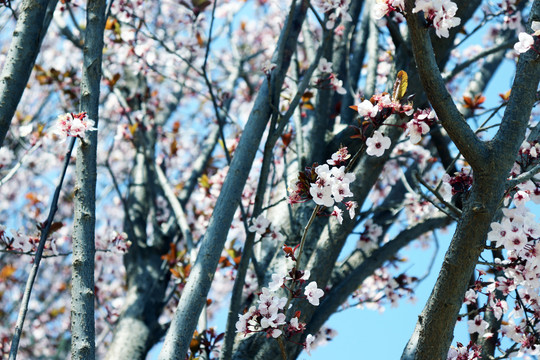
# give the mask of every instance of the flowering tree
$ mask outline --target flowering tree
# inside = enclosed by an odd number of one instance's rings
[[[1,45],[0,106],[0,354],[11,359],[64,357],[71,351],[71,358],[143,359],[153,346],[160,346],[160,359],[210,358],[233,359],[293,359],[336,335],[325,323],[333,313],[352,304],[380,308],[414,296],[414,287],[422,280],[397,265],[410,243],[432,246],[436,231],[457,224],[432,292],[405,347],[402,359],[483,359],[535,356],[540,342],[540,230],[531,203],[540,204],[540,129],[534,121],[540,76],[540,1],[293,0],[156,2],[152,1],[0,1]],[[488,85],[500,66],[513,71],[512,85],[501,89],[500,97],[488,96]],[[467,322],[470,339],[452,339],[457,321]],[[228,312],[227,323],[217,328],[208,326],[216,312]]]

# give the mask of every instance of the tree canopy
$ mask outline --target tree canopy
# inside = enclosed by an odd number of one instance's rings
[[[234,0],[210,1],[0,0],[0,355],[10,359],[144,359],[155,346],[161,359],[294,359],[336,336],[325,323],[337,311],[371,311],[412,299],[423,277],[407,269],[418,259],[406,257],[408,246],[437,247],[437,232],[456,228],[444,256],[439,275],[407,344],[391,344],[403,348],[402,360],[532,358],[540,353],[540,225],[535,217],[540,201],[540,133],[538,113],[540,70],[540,1],[422,0]],[[456,323],[467,322],[469,338],[453,339]],[[227,313],[227,322],[215,327],[213,320],[219,313]]]

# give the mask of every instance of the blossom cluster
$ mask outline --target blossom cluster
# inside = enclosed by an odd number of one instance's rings
[[[297,270],[293,264],[292,268],[286,265],[285,269],[276,274],[272,274],[272,280],[267,287],[262,288],[255,306],[251,306],[244,314],[239,314],[239,318],[236,324],[236,332],[246,336],[252,333],[263,332],[269,337],[277,338],[284,335],[285,339],[289,339],[294,335],[304,332],[306,324],[300,321],[301,311],[297,311],[288,322],[286,314],[290,307],[290,301],[294,298],[302,298],[307,300],[311,304],[317,307],[320,303],[320,298],[324,296],[324,291],[318,288],[316,281],[311,281],[308,285],[303,285],[309,280],[310,274],[310,270]],[[294,256],[295,249],[285,246],[284,249],[286,256],[287,264],[294,263],[298,260]],[[309,353],[315,338],[312,334],[306,336],[306,341],[302,344],[308,353]],[[278,291],[283,288],[288,291],[290,297],[283,297],[278,295]]]
[[[342,202],[344,198],[353,196],[353,194],[349,188],[350,183],[355,180],[355,175],[352,173],[345,173],[345,166],[331,168],[326,164],[315,167],[315,172],[318,176],[316,181],[310,184],[310,188],[309,191],[315,203],[322,206],[331,207],[336,203]]]
[[[421,141],[423,135],[427,134],[429,132],[430,128],[436,120],[435,112],[431,109],[425,109],[423,110],[419,110],[414,113],[412,118],[406,125],[407,129],[407,133],[412,143],[417,144]]]
[[[326,164],[320,165],[316,163],[311,167],[306,167],[305,171],[300,173],[294,187],[289,188],[288,204],[293,204],[303,202],[312,199],[319,206],[334,207],[333,211],[331,215],[336,217],[341,224],[342,222],[342,211],[339,207],[335,206],[338,203],[343,203],[348,211],[351,219],[355,217],[355,210],[358,206],[356,202],[352,201],[343,201],[348,197],[354,196],[350,189],[350,185],[355,179],[354,173],[347,173],[344,164],[350,157],[345,146],[333,154]]]
[[[110,246],[112,251],[117,252],[115,253],[125,254],[129,249],[132,244],[128,239],[127,233],[123,232],[121,233],[116,232],[118,231],[113,231],[111,235]]]
[[[410,285],[418,280],[414,277],[410,277],[403,273],[395,277],[390,274],[387,267],[384,266],[374,271],[373,275],[369,276],[353,294],[352,299],[356,301],[358,306],[365,307],[382,311],[386,302],[390,303],[393,306],[397,306],[399,299],[406,297],[413,298],[414,294]]]
[[[64,141],[69,137],[76,137],[84,139],[88,131],[96,130],[94,121],[87,118],[86,111],[78,114],[68,113],[58,116],[56,123],[55,133]]]
[[[500,222],[493,222],[491,225],[491,230],[488,234],[488,239],[495,242],[496,246],[503,246],[508,252],[509,258],[519,258],[524,259],[529,258],[533,261],[532,265],[536,266],[535,261],[536,254],[540,249],[540,244],[536,244],[535,240],[540,238],[540,224],[535,223],[534,218],[534,214],[525,210],[524,206],[520,206],[512,209],[503,209],[504,217]],[[540,276],[540,266],[535,272]]]
[[[334,29],[337,20],[340,16],[342,21],[347,22],[353,21],[350,15],[348,11],[350,4],[350,0],[315,0],[313,3],[314,6],[324,13],[330,12],[327,20],[325,25],[328,30]]]
[[[511,199],[515,207],[502,209],[503,216],[500,220],[491,223],[491,229],[487,236],[487,240],[496,247],[503,249],[504,258],[495,258],[492,267],[499,275],[487,281],[477,281],[474,287],[466,292],[463,304],[477,304],[479,294],[484,294],[487,299],[484,307],[479,307],[479,313],[468,322],[469,333],[484,337],[495,336],[480,312],[490,311],[498,321],[507,313],[507,317],[502,323],[499,335],[510,339],[521,346],[511,351],[513,356],[520,357],[537,354],[537,339],[535,334],[540,318],[540,261],[540,224],[536,221],[535,216],[526,205],[530,201],[540,204],[540,190],[537,185],[538,179],[534,177],[510,190],[505,200],[508,207]],[[537,142],[525,141],[520,148],[518,159],[510,175],[516,176],[537,163],[538,155]],[[468,359],[477,357],[464,357],[475,352],[459,346],[449,352],[448,359]],[[513,305],[509,305],[508,301],[513,301]]]
[[[535,176],[531,179],[523,182],[516,186],[513,192],[508,192],[505,197],[505,205],[508,205],[511,198],[517,207],[518,206],[522,205],[531,200],[536,204],[540,204],[540,181],[539,176]],[[522,169],[527,169],[537,164],[540,159],[540,143],[535,140],[533,141],[524,141],[520,147],[518,154],[519,160],[514,165],[511,171],[511,176],[516,177],[522,173]]]
[[[377,248],[379,239],[383,232],[383,228],[375,223],[374,223],[372,219],[368,219],[364,224],[364,231],[360,235],[360,237],[357,243],[357,248],[363,251],[368,254],[373,250]]]
[[[385,92],[373,95],[370,100],[364,100],[358,105],[350,108],[357,110],[360,117],[380,125],[387,118],[391,115],[396,113],[408,115],[412,115],[414,110],[411,104],[393,99],[388,93]]]
[[[280,231],[280,227],[277,225],[272,225],[268,219],[261,214],[253,222],[252,220],[252,225],[248,229],[249,231],[258,233],[266,239],[274,240],[280,242],[284,241],[284,235]]]
[[[286,315],[282,312],[289,299],[285,297],[279,297],[272,294],[268,288],[263,288],[261,293],[259,295],[258,306],[251,306],[247,312],[242,315],[239,315],[239,319],[236,323],[236,331],[245,335],[256,332],[266,332],[268,337],[276,338],[282,335],[281,326],[286,324]]]
[[[518,1],[514,0],[504,0],[498,4],[500,8],[504,13],[503,22],[501,25],[501,30],[509,29],[516,30],[520,28],[522,23],[522,19],[521,14],[518,10],[516,4],[517,6]]]
[[[373,127],[374,131],[370,137],[365,139],[367,147],[366,151],[368,155],[380,157],[384,154],[385,150],[389,149],[391,145],[391,139],[378,130],[378,129],[389,116],[393,114],[403,114],[409,116],[413,114],[413,108],[411,104],[397,99],[385,92],[385,93],[373,95],[370,100],[363,100],[360,104],[350,107],[357,111],[360,117],[359,119],[360,127],[356,128],[359,134],[352,136],[364,139],[364,134],[368,132],[368,128]]]
[[[423,11],[425,17],[429,24],[432,24],[435,29],[437,37],[449,38],[449,29],[460,25],[461,19],[455,16],[457,12],[457,6],[454,2],[447,0],[417,0],[415,8],[413,8],[413,13]]]
[[[343,86],[343,81],[338,79],[336,75],[332,71],[332,62],[330,62],[324,57],[320,59],[318,66],[318,70],[320,74],[315,82],[314,86],[318,88],[323,88],[323,84],[327,84],[333,90],[342,95],[347,93],[346,89]]]
[[[459,193],[464,193],[470,190],[473,183],[473,177],[470,168],[462,168],[460,171],[455,173],[452,178],[449,174],[445,174],[442,179],[444,183],[449,184],[452,188],[451,192],[454,196]]]
[[[457,6],[454,2],[447,0],[417,0],[414,8],[413,9],[413,13],[423,11],[428,24],[434,26],[437,37],[443,37],[447,38],[449,35],[449,29],[457,26],[461,23],[461,19],[455,16],[457,12]],[[378,0],[373,9],[372,16],[376,19],[380,19],[393,12],[404,13],[405,9],[404,0]]]
[[[452,346],[449,350],[447,357],[447,360],[473,360],[481,358],[481,351],[480,347],[475,344],[471,342],[466,346],[458,342],[456,347]]]
[[[514,45],[514,49],[519,53],[524,53],[531,49],[537,50],[536,44],[540,36],[540,21],[532,21],[531,27],[534,32],[532,35],[525,32],[521,32],[518,37],[519,41]]]

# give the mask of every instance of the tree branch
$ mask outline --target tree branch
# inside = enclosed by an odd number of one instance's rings
[[[488,148],[477,137],[472,130],[464,120],[462,115],[457,108],[445,86],[444,80],[441,75],[434,56],[430,38],[428,36],[426,28],[420,24],[420,15],[411,13],[415,2],[412,0],[407,0],[406,5],[406,9],[407,13],[406,17],[411,37],[413,51],[419,75],[426,93],[430,102],[435,110],[439,119],[453,141],[464,156],[474,169],[479,168],[486,160],[488,156]]]
[[[9,360],[15,360],[17,356],[18,347],[25,319],[28,309],[28,305],[34,282],[36,278],[48,234],[58,207],[57,206],[62,186],[76,140],[76,138],[72,138],[64,159],[64,164],[61,173],[51,204],[45,227],[41,232],[40,240],[38,246],[35,256],[33,265],[27,281],[25,289],[21,303],[14,334],[11,345]]]
[[[13,39],[9,48],[4,66],[0,75],[0,146],[1,148],[10,126],[12,118],[15,112],[27,84],[42,42],[51,20],[52,16],[57,0],[26,0],[22,2],[20,14],[13,35]]]
[[[202,242],[199,254],[190,274],[164,343],[159,359],[183,359],[186,353],[197,323],[198,316],[205,302],[211,283],[232,219],[257,150],[261,138],[272,110],[268,100],[268,93],[278,94],[289,66],[309,3],[308,1],[302,0],[298,6],[292,6],[287,23],[291,25],[285,27],[278,42],[278,49],[273,59],[278,65],[274,70],[270,79],[265,81],[262,85],[232,161],[220,195],[218,199],[207,231]]]
[[[317,331],[358,286],[377,269],[393,256],[401,249],[406,246],[412,241],[428,231],[448,225],[452,220],[445,215],[439,215],[425,220],[421,223],[403,231],[392,240],[381,247],[375,250],[367,256],[359,251],[355,252],[350,258],[339,267],[333,279],[333,287],[325,297],[322,303],[317,309],[307,327],[306,333],[313,333],[313,331]]]

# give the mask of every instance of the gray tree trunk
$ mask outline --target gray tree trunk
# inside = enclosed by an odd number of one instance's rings
[[[97,131],[90,131],[84,140],[80,141],[77,152],[75,196],[74,201],[75,208],[73,238],[71,324],[72,340],[71,355],[72,359],[91,359],[95,358],[94,293],[95,217],[95,211]],[[81,87],[81,103],[80,110],[87,113],[88,118],[94,121],[97,129],[99,116],[98,114],[104,29],[106,0],[89,0],[87,4],[87,23],[83,53],[83,67]]]
[[[237,148],[217,202],[207,231],[202,242],[198,257],[192,269],[178,306],[166,336],[164,346],[158,358],[163,360],[184,358],[198,321],[199,316],[206,299],[220,255],[224,245],[230,225],[262,136],[272,111],[272,105],[268,101],[269,95],[279,99],[279,93],[289,66],[309,3],[308,1],[302,0],[294,7],[294,3],[278,43],[278,51],[274,54],[273,59],[277,66],[272,73],[269,81],[265,81],[262,85]]]
[[[412,14],[413,1],[407,1],[409,13],[407,18],[412,40],[415,58],[417,62],[423,85],[444,127],[472,167],[474,172],[474,184],[468,198],[435,286],[425,307],[420,316],[413,334],[406,347],[401,360],[446,359],[458,313],[470,278],[485,244],[486,234],[505,190],[505,183],[526,130],[540,77],[540,64],[537,56],[530,51],[520,56],[509,102],[500,127],[494,139],[489,142],[481,142],[467,125],[444,87],[441,76],[435,64],[430,42],[416,14]],[[531,14],[531,20],[540,20],[540,2],[535,0]]]
[[[12,40],[3,69],[0,75],[0,147],[2,147],[5,138],[9,129],[11,122],[28,81],[42,42],[52,19],[57,0],[24,0],[21,5],[21,9]]]

